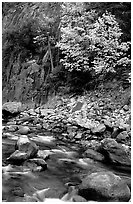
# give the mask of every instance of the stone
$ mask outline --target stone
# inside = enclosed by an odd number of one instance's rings
[[[52,109],[40,109],[41,115],[42,116],[47,116],[49,114],[53,114],[54,112],[54,110]]]
[[[102,120],[102,121],[107,128],[112,129],[112,124],[109,120],[103,119]]]
[[[51,150],[38,150],[37,155],[37,157],[44,159],[45,161],[50,158],[51,153],[52,154]]]
[[[31,115],[36,116],[38,114],[33,110],[35,109],[30,109],[26,112]]]
[[[2,114],[4,118],[9,117],[14,117],[18,115],[18,113],[19,115],[22,109],[22,103],[20,102],[7,102],[3,104],[2,107]]]
[[[106,130],[106,126],[103,124],[101,124],[97,126],[92,128],[91,131],[93,134],[100,133],[100,134],[104,132]]]
[[[22,135],[24,136],[20,136],[18,140],[16,145],[16,149],[22,152],[27,154],[27,158],[31,158],[37,155],[38,150],[38,146],[32,141],[30,141],[26,135]]]
[[[17,133],[22,134],[20,135],[25,135],[29,133],[30,133],[30,128],[27,126],[21,126],[18,131]]]
[[[32,158],[34,159],[29,159],[29,161],[34,163],[37,164],[37,165],[42,167],[44,171],[46,168],[47,170],[47,164],[44,159],[40,158]]]
[[[101,172],[92,173],[84,178],[79,186],[79,189],[78,194],[83,197],[87,200],[91,200],[105,202],[111,202],[115,201],[120,202],[128,202],[130,198],[131,192],[130,194],[130,190],[126,183],[118,176],[114,174],[111,172],[103,172],[105,171]]]
[[[42,129],[42,125],[40,124],[36,124],[36,128],[39,130]]]
[[[7,160],[12,161],[16,163],[20,163],[26,160],[28,157],[27,153],[19,151],[20,150],[16,150],[15,152],[11,154],[9,158],[7,158]]]
[[[75,139],[81,139],[82,137],[82,133],[80,132],[78,132],[75,137]]]
[[[12,125],[16,125],[16,121],[9,121],[9,123],[8,121],[6,125],[10,125],[8,126]]]
[[[103,161],[104,160],[104,156],[100,153],[99,153],[96,151],[92,149],[87,149],[84,153],[85,157],[88,157],[95,160],[99,161]]]
[[[46,131],[49,127],[48,123],[44,120],[42,125],[45,130],[46,128]]]
[[[72,109],[71,113],[73,113],[77,111],[80,111],[83,105],[83,103],[79,101],[78,103],[77,101],[77,103],[73,109]]]
[[[10,125],[12,126],[8,126],[8,131],[10,132],[14,132],[18,130],[18,126],[14,125]]]
[[[106,162],[108,162],[114,164],[115,164],[114,167],[121,166],[126,166],[131,167],[131,159],[124,147],[119,143],[117,143],[114,139],[110,138],[106,138],[101,141],[101,148],[100,146],[99,151],[104,155]]]
[[[116,141],[122,143],[123,143],[128,140],[126,139],[129,139],[129,136],[127,132],[126,131],[122,131],[124,132],[119,133],[116,138]]]
[[[111,137],[114,138],[116,138],[119,133],[120,133],[120,129],[118,127],[114,127],[113,130]]]
[[[129,109],[128,105],[124,105],[123,109],[124,111],[128,111]]]

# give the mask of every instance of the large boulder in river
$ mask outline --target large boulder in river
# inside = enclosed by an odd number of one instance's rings
[[[38,149],[38,147],[34,142],[30,141],[26,135],[24,135],[20,137],[19,138],[15,146],[16,151],[10,155],[11,156],[7,159],[9,160],[17,164],[18,164],[25,161],[26,160],[32,158],[37,155]]]
[[[118,176],[117,176],[111,172],[95,172],[97,173],[93,173],[87,176],[83,179],[81,184],[79,186],[79,192],[77,193],[83,197],[88,200],[92,200],[104,202],[114,202],[112,201],[121,202],[125,202],[129,201],[130,197],[130,190],[129,188],[123,180]]]
[[[3,118],[14,117],[18,115],[21,111],[22,107],[22,103],[20,102],[7,102],[3,104],[2,109]]]
[[[124,147],[119,143],[117,143],[114,139],[108,138],[106,138],[101,141],[101,145],[99,149],[100,151],[104,156],[107,162],[109,162],[116,165],[114,166],[117,166],[118,165],[123,167],[124,166],[130,167],[131,165],[131,161],[130,154],[128,154],[128,153]]]
[[[21,152],[25,152],[27,154],[28,158],[32,158],[37,155],[38,150],[38,146],[32,141],[30,141],[26,135],[22,135],[24,136],[20,136],[18,140],[16,145],[16,149],[20,151]]]

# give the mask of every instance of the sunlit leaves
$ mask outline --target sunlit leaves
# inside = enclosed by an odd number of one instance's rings
[[[130,65],[130,60],[126,56],[130,46],[128,42],[121,43],[120,37],[121,39],[122,32],[116,19],[112,14],[107,12],[102,15],[102,17],[98,17],[94,10],[86,12],[83,3],[64,3],[62,7],[61,32],[61,38],[57,45],[63,53],[64,57],[61,62],[68,71],[72,71],[74,70],[83,72],[88,71],[95,70],[96,73],[116,72],[118,65],[125,66],[126,64]]]

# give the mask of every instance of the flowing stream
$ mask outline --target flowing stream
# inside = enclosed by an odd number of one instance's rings
[[[46,197],[53,198],[59,198],[63,195],[66,190],[66,183],[70,182],[76,185],[80,184],[83,177],[89,173],[100,171],[111,171],[118,175],[127,182],[128,186],[131,187],[131,174],[130,170],[121,169],[116,169],[112,166],[107,165],[100,162],[89,159],[83,158],[82,154],[83,152],[82,148],[77,144],[65,142],[57,139],[51,141],[53,142],[40,142],[47,138],[53,138],[53,134],[41,130],[41,132],[35,132],[27,136],[34,141],[38,145],[40,150],[54,150],[54,154],[47,160],[47,169],[43,171],[39,172],[29,172],[21,175],[22,169],[22,165],[12,165],[14,173],[10,174],[7,173],[3,174],[2,183],[3,186],[2,191],[2,197],[3,201],[8,202],[22,202],[24,194],[32,196],[35,191],[47,188],[51,189]],[[10,162],[6,160],[15,150],[15,144],[17,140],[18,136],[17,134],[12,132],[10,137],[4,138],[2,140],[2,162],[3,166],[7,166]],[[59,152],[64,151],[69,153],[65,156]],[[18,171],[19,173],[14,174]]]

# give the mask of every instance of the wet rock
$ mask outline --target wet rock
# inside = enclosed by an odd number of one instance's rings
[[[29,133],[30,133],[30,128],[27,126],[21,126],[18,131],[19,134],[25,135]]]
[[[30,109],[26,112],[31,115],[36,116],[38,114],[33,110],[35,109]]]
[[[119,133],[120,133],[120,129],[118,127],[114,127],[113,130],[111,137],[114,138],[116,138]]]
[[[8,160],[16,163],[18,163],[16,162],[21,163],[27,159],[28,157],[27,153],[19,151],[20,150],[16,150],[15,152],[11,154],[9,158],[6,159]]]
[[[104,132],[106,130],[106,126],[103,124],[101,124],[97,126],[91,129],[91,130],[93,134],[100,133],[100,134]]]
[[[124,111],[128,111],[129,109],[128,105],[124,105],[123,109]]]
[[[52,109],[41,109],[40,112],[41,112],[41,116],[47,116],[49,114],[53,114],[54,112],[54,110]]]
[[[32,116],[25,116],[21,118],[16,120],[17,124],[20,124],[25,122],[32,123],[33,123],[34,119],[34,117]]]
[[[81,139],[83,134],[82,132],[78,132],[76,136],[75,135],[75,139]]]
[[[110,202],[114,201],[121,202],[125,202],[129,201],[130,197],[130,190],[123,180],[118,176],[117,176],[111,172],[96,172],[98,173],[93,173],[87,176],[83,179],[81,184],[79,186],[79,192],[77,193],[83,197],[88,200],[102,201],[106,202],[106,201]]]
[[[18,150],[27,154],[27,158],[31,158],[37,155],[38,149],[38,147],[34,142],[30,141],[26,135],[22,135],[24,136],[20,136],[18,140],[16,145],[16,149],[18,149]]]
[[[20,114],[22,107],[22,106],[21,102],[7,102],[3,104],[2,107],[2,112],[3,118],[14,117],[18,115],[19,114]]]
[[[40,158],[35,158],[33,159],[29,159],[29,161],[34,163],[37,164],[37,165],[42,167],[44,171],[46,168],[47,170],[47,164],[44,159]]]
[[[48,123],[44,120],[42,125],[44,129],[47,129],[45,130],[49,129],[49,127]]]
[[[129,139],[129,136],[127,132],[125,131],[121,132],[121,133],[117,135],[116,140],[118,142],[123,143],[128,140],[126,139]]]
[[[10,126],[7,126],[8,131],[10,132],[14,132],[18,130],[18,126],[14,125]]]
[[[114,163],[112,164],[123,166],[123,165],[127,166],[131,166],[131,159],[127,153],[125,149],[122,145],[118,143],[113,139],[109,138],[106,138],[102,140],[101,143],[100,151],[104,156],[107,162]]]
[[[39,135],[36,137],[32,137],[31,140],[37,142],[39,142],[42,146],[43,144],[43,148],[47,147],[50,148],[55,148],[56,146],[55,138],[51,135],[52,136],[47,136],[43,135],[45,136],[39,136]]]
[[[95,160],[99,161],[103,161],[104,160],[104,156],[96,151],[92,149],[87,149],[84,153],[85,157],[88,157]]]
[[[42,129],[42,125],[40,124],[36,124],[36,128],[39,130]]]
[[[10,125],[8,126],[12,125],[16,125],[16,121],[9,121],[9,123],[8,121],[6,125]]]
[[[112,130],[112,123],[109,121],[105,119],[102,119],[102,121],[107,128],[111,130]]]
[[[37,155],[37,157],[44,159],[45,161],[50,158],[51,153],[52,155],[51,150],[38,150]]]

